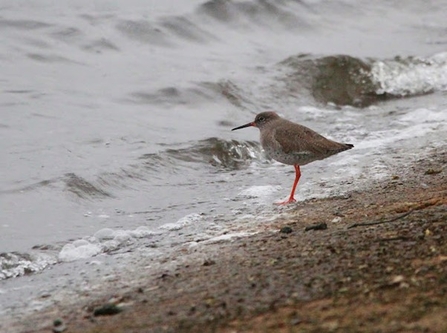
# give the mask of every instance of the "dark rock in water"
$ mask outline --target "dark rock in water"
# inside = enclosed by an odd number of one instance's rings
[[[122,312],[122,309],[116,305],[115,304],[107,303],[100,307],[95,309],[93,315],[96,316],[114,315],[119,313]]]
[[[293,231],[293,229],[291,227],[287,226],[283,227],[282,227],[279,232],[281,233],[288,234],[292,233]]]
[[[324,223],[319,223],[314,225],[308,226],[305,228],[305,231],[316,230],[326,230],[327,228],[327,224],[323,222]]]

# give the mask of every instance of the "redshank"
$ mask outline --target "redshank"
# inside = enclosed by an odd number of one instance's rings
[[[285,204],[296,202],[294,195],[301,174],[300,167],[317,160],[321,160],[338,153],[355,147],[351,144],[347,144],[341,143],[328,139],[308,128],[280,117],[277,113],[269,111],[260,113],[256,116],[254,121],[232,129],[232,131],[252,126],[259,128],[261,144],[268,156],[279,162],[294,166],[296,175],[290,195],[287,200],[278,204]]]

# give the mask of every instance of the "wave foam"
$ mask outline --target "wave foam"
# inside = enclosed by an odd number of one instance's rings
[[[188,215],[187,215],[178,220],[176,223],[171,223],[165,224],[159,227],[159,229],[162,229],[172,231],[179,230],[186,226],[190,225],[199,221],[202,219],[201,215],[197,213],[193,213]]]
[[[149,237],[157,233],[144,226],[141,226],[134,230],[114,230],[109,228],[105,228],[98,231],[92,237],[88,237],[84,239],[76,240],[71,243],[65,244],[58,256],[58,261],[68,262],[92,257],[98,255],[98,254],[116,250],[124,245],[133,243],[136,239]]]
[[[376,61],[372,65],[371,72],[372,78],[380,87],[377,92],[380,94],[386,93],[397,96],[401,96],[418,95],[440,90],[442,91],[447,89],[447,53],[440,53],[428,58],[408,58],[404,59],[398,58],[391,60]]]
[[[4,253],[0,255],[0,280],[20,276],[37,272],[41,271],[47,267],[56,263],[57,261],[53,256],[45,254],[39,253],[24,254],[14,253]]]

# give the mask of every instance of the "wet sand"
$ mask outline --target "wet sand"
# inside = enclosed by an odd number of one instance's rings
[[[354,192],[342,197],[300,202],[293,211],[286,214],[263,232],[253,236],[213,245],[208,257],[198,256],[196,260],[180,265],[175,270],[152,273],[140,287],[127,290],[110,290],[109,294],[74,305],[60,302],[59,306],[27,317],[13,326],[17,330],[31,332],[49,332],[53,327],[53,320],[60,319],[67,332],[330,332],[443,332],[447,331],[447,223],[447,151],[440,148],[431,152],[431,158],[418,160],[388,179],[379,181],[367,190]],[[100,309],[108,304],[105,310],[112,312],[118,309],[123,311],[112,315],[101,315]]]

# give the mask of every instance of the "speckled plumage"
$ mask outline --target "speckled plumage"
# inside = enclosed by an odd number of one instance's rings
[[[334,141],[326,138],[314,131],[306,127],[279,117],[275,112],[264,112],[257,115],[255,121],[256,126],[260,129],[260,134],[261,145],[269,156],[277,161],[285,164],[302,166],[317,160],[321,160],[345,150],[352,148],[352,145],[340,143]]]
[[[328,139],[306,127],[282,118],[275,112],[269,111],[258,114],[253,122],[231,129],[235,130],[251,126],[260,128],[260,138],[261,144],[268,156],[279,162],[290,165],[294,165],[296,172],[296,177],[289,200],[283,203],[295,202],[294,193],[301,174],[299,167],[317,160],[321,160],[343,151],[353,148],[353,145],[341,143]]]

